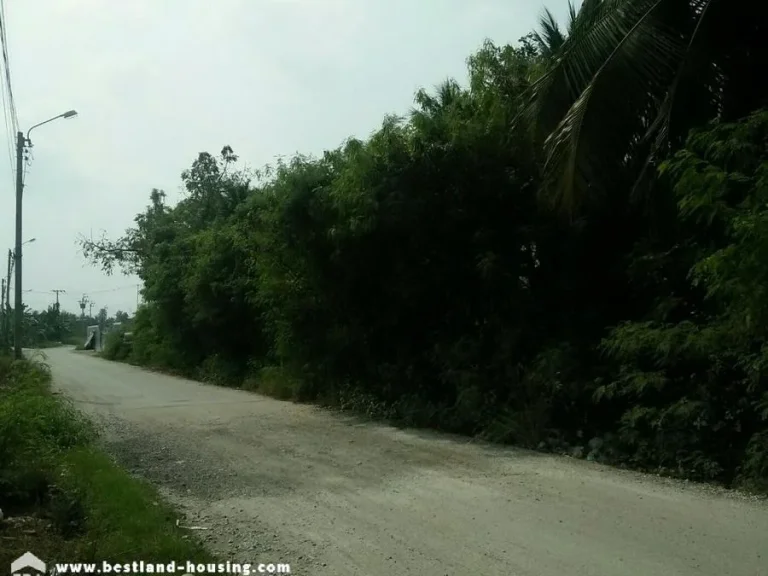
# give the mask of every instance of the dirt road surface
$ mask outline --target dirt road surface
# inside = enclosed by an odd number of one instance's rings
[[[753,497],[611,469],[587,462],[483,445],[469,440],[362,423],[317,408],[273,400],[246,392],[220,388],[153,373],[60,348],[45,351],[57,386],[105,424],[106,447],[131,471],[150,480],[188,516],[182,523],[207,527],[201,533],[212,550],[232,561],[291,563],[292,574],[319,576],[661,576],[768,576],[768,505]]]

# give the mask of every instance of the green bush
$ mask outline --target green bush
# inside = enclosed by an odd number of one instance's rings
[[[49,393],[50,374],[44,365],[26,360],[8,362],[4,358],[0,363],[0,367],[7,370],[0,380],[0,501],[1,508],[3,503],[13,505],[38,498],[50,480],[51,472],[61,454],[74,447],[85,445],[94,437],[94,430],[88,421],[68,402]]]
[[[646,321],[625,323],[614,329],[603,345],[605,353],[617,362],[614,377],[596,390],[596,400],[621,408],[618,435],[633,464],[697,478],[733,480],[737,474],[742,482],[766,483],[765,434],[768,429],[768,411],[763,408],[768,389],[763,367],[768,366],[768,272],[764,264],[768,248],[768,112],[762,112],[734,124],[720,124],[692,132],[686,148],[662,167],[670,175],[677,195],[683,232],[675,259],[660,260],[661,272],[669,279],[680,266],[687,272],[676,293],[659,298]],[[700,241],[709,234],[708,243]]]
[[[248,377],[243,381],[242,388],[246,390],[257,391],[272,397],[284,400],[297,400],[299,391],[299,382],[285,370],[275,367],[264,367],[256,371],[256,373]]]
[[[764,431],[753,436],[750,440],[746,447],[744,460],[739,469],[737,479],[738,484],[750,488],[768,492],[768,431]]]
[[[130,340],[126,338],[124,330],[113,330],[108,333],[106,339],[102,353],[103,357],[110,360],[121,361],[126,361],[131,357],[132,351],[132,344]]]

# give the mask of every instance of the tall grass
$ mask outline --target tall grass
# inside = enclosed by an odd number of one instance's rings
[[[0,355],[0,506],[7,518],[0,525],[0,566],[5,566],[29,549],[46,561],[120,561],[140,558],[150,561],[165,561],[181,558],[204,562],[211,558],[198,542],[190,539],[174,524],[174,511],[163,503],[156,490],[148,484],[131,477],[95,446],[96,429],[67,399],[51,393],[51,373],[41,359],[14,360],[6,355]],[[25,520],[19,525],[14,519]]]

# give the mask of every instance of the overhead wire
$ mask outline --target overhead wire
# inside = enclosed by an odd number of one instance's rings
[[[2,71],[0,75],[0,99],[3,110],[3,117],[6,135],[6,143],[12,178],[12,185],[15,186],[16,166],[14,150],[19,126],[17,110],[13,92],[10,67],[10,61],[7,37],[7,24],[5,0],[0,0],[0,48]],[[26,149],[23,159],[22,183],[32,159],[31,150]],[[133,284],[114,288],[93,291],[89,293],[106,293],[129,289],[136,289],[140,285]],[[43,294],[48,294],[52,292],[29,289],[24,292]]]
[[[8,65],[7,35],[6,14],[4,0],[0,0],[0,41],[2,56],[2,65],[3,71],[0,83],[0,95],[2,99],[3,114],[6,133],[6,143],[12,179],[12,186],[15,186],[15,166],[13,148],[13,144],[15,141],[18,124],[15,103],[13,99],[12,90],[10,83],[10,73]]]
[[[89,294],[96,294],[113,292],[130,289],[135,289],[141,285],[137,284],[130,284],[132,285],[127,285],[109,289],[96,290],[92,290],[87,292]]]
[[[14,133],[18,132],[18,125],[19,127],[17,112],[12,87],[10,67],[10,61],[8,53],[7,31],[5,5],[4,0],[0,0],[0,14],[2,17],[0,24],[0,42],[2,45],[2,54],[4,65],[5,79],[7,84],[8,96],[8,105],[12,121],[12,126]]]
[[[0,49],[2,69],[0,76],[0,99],[2,103],[5,129],[7,137],[6,139],[7,149],[13,181],[15,187],[16,165],[14,158],[14,146],[19,127],[17,110],[13,93],[7,35],[7,24],[5,0],[0,0]],[[134,284],[113,288],[88,292],[94,294],[114,292],[129,289],[136,289],[139,285]],[[23,159],[23,167],[22,180],[26,174],[32,158],[31,150],[26,150]],[[29,292],[41,294],[47,294],[51,291],[26,290]],[[77,293],[81,291],[72,291]]]
[[[5,81],[0,82],[0,94],[2,98],[3,115],[4,119],[6,134],[6,140],[8,156],[10,166],[12,175],[15,170],[12,147],[12,143],[14,138],[10,123],[9,122],[9,114],[6,99],[6,94]]]
[[[69,290],[66,292],[72,293],[72,297],[75,297],[74,294],[87,293],[88,295],[95,294],[101,294],[115,292],[130,289],[135,289],[141,286],[138,284],[131,284],[108,289],[83,291],[79,290]],[[52,291],[43,291],[30,289],[29,291],[33,293],[42,294],[48,294]]]
[[[137,290],[142,285],[138,284],[131,284],[108,289],[94,290],[88,291],[68,290],[61,293],[60,298],[62,302],[69,301],[69,302],[73,301],[80,303],[80,298],[74,295],[80,293],[90,296],[94,294],[102,294],[115,292],[128,289]],[[54,291],[48,290],[27,289],[23,292],[41,295],[52,296]],[[89,301],[90,304],[96,304],[92,301]],[[137,299],[137,309],[138,307],[138,297]]]
[[[12,130],[10,136],[7,141],[12,174],[14,177],[14,187],[15,183],[16,164],[14,161],[14,145],[19,129],[18,115],[12,88],[10,65],[10,60],[8,52],[7,29],[7,22],[5,8],[5,0],[0,0],[0,44],[2,51],[2,56],[4,67],[4,88],[7,93],[7,98],[8,106],[3,105],[10,117]],[[26,148],[23,160],[22,185],[24,184],[26,175],[33,159],[31,148]],[[4,102],[5,104],[6,94],[4,91]],[[6,130],[8,129],[6,120]]]

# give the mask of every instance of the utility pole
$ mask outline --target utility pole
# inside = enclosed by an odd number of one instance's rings
[[[10,286],[11,276],[13,269],[13,253],[11,249],[8,250],[7,265],[7,279],[6,283],[8,287],[8,290],[10,290]],[[10,306],[10,300],[8,294],[6,294],[6,303]]]
[[[0,338],[0,343],[4,349],[7,342],[6,335],[6,315],[7,311],[5,306],[6,294],[6,279],[2,277],[1,281],[0,300],[0,331],[2,332],[2,336]]]
[[[8,290],[6,294],[6,299],[5,303],[9,308],[10,304],[10,298],[9,296],[11,280],[11,276],[13,269],[13,253],[11,249],[8,250],[7,273],[7,278],[6,283]]]
[[[84,320],[84,312],[86,305],[89,301],[87,295],[83,293],[81,300],[78,301],[81,311],[81,319]]]
[[[89,304],[89,317],[92,318],[93,318],[92,311],[95,304],[93,301],[90,301]]]
[[[22,226],[23,172],[24,152],[27,145],[31,147],[30,134],[36,128],[61,118],[65,119],[77,116],[77,112],[73,109],[36,124],[29,128],[26,138],[23,132],[18,130],[16,140],[16,203],[15,226],[15,248],[14,255],[16,268],[15,273],[15,306],[14,329],[14,354],[16,359],[22,359],[22,318],[23,314],[22,293]]]
[[[59,343],[61,341],[62,327],[60,311],[59,294],[62,293],[66,293],[66,290],[60,289],[55,289],[50,291],[56,294],[56,301],[55,305],[56,315],[56,332]]]
[[[56,306],[57,312],[60,308],[59,299],[59,294],[62,293],[66,293],[66,290],[60,289],[53,289],[55,290],[51,290],[51,292],[56,294]]]
[[[6,346],[10,346],[10,306],[11,275],[13,267],[12,250],[8,249],[7,278],[5,284],[6,288],[3,301],[0,304],[4,308],[3,325],[4,343]]]
[[[86,339],[88,335],[87,328],[87,324],[86,326],[84,311],[89,299],[86,294],[83,294],[81,299],[78,301],[81,311],[81,319],[83,334],[84,332]]]
[[[16,152],[16,203],[15,226],[15,249],[14,253],[15,265],[15,288],[14,343],[14,354],[16,359],[22,359],[22,317],[23,313],[22,296],[22,222],[23,176],[23,161],[25,140],[23,132],[19,131],[17,135]]]

